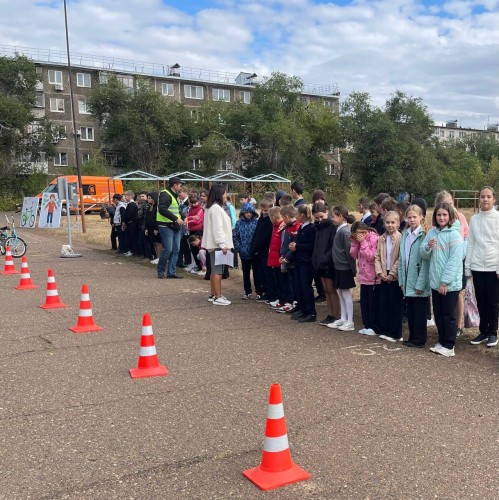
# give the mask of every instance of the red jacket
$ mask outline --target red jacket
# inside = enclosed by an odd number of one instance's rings
[[[282,221],[278,221],[273,227],[271,239],[270,243],[269,252],[267,263],[267,266],[280,268],[281,266],[279,260],[280,256],[281,240],[281,232],[279,229]]]
[[[203,207],[198,202],[198,204],[190,206],[186,217],[188,230],[191,232],[194,231],[203,231],[204,211]]]

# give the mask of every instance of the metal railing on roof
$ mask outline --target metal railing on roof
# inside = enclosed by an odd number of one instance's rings
[[[91,68],[102,71],[121,72],[142,75],[161,77],[178,78],[184,80],[192,80],[196,81],[222,83],[229,85],[246,86],[251,87],[250,83],[243,85],[236,83],[237,73],[225,72],[203,69],[188,68],[182,66],[153,63],[113,57],[101,56],[75,52],[70,53],[72,65],[76,67]],[[60,65],[67,65],[67,51],[6,45],[0,44],[0,55],[7,56],[23,55],[37,63],[50,63]],[[302,93],[307,95],[328,96],[339,96],[337,84],[326,85],[304,84]],[[251,83],[257,83],[262,80],[257,77],[251,77]]]

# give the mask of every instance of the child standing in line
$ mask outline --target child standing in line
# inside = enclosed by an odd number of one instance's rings
[[[241,298],[247,300],[252,298],[252,288],[250,276],[251,270],[253,266],[253,258],[251,252],[251,242],[253,238],[257,224],[258,215],[251,203],[247,202],[242,205],[239,219],[236,223],[233,233],[234,249],[238,252],[241,259],[243,278],[244,293]]]
[[[328,309],[328,315],[318,323],[324,327],[340,318],[340,304],[337,290],[334,287],[333,281],[334,273],[332,254],[332,248],[334,239],[336,232],[336,227],[332,222],[327,206],[325,204],[317,203],[313,206],[312,212],[315,220],[316,231],[315,236],[314,250],[312,256],[312,264],[316,273],[320,278],[324,288]]]
[[[480,192],[480,212],[472,217],[470,221],[470,230],[465,265],[466,275],[469,280],[472,276],[478,308],[480,314],[479,335],[471,340],[471,344],[476,345],[486,342],[487,347],[495,347],[498,343],[497,334],[498,327],[499,297],[499,212],[493,208],[496,200],[494,191],[490,186],[484,186]]]
[[[376,274],[381,282],[379,288],[379,328],[380,334],[379,338],[393,342],[402,341],[402,319],[403,299],[402,292],[398,284],[398,265],[401,235],[398,230],[400,222],[399,214],[395,211],[389,211],[384,214],[384,225],[385,231],[379,239],[375,259],[375,268]]]
[[[281,272],[281,289],[283,293],[284,302],[272,308],[279,313],[289,313],[294,312],[294,306],[295,298],[293,278],[294,278],[294,265],[292,262],[292,253],[288,245],[296,240],[301,223],[296,220],[297,210],[293,205],[288,205],[281,208],[281,215],[283,220],[284,226],[282,233],[281,250],[280,254]]]
[[[269,216],[273,226],[267,261],[268,273],[268,299],[267,303],[271,306],[277,306],[283,299],[280,284],[281,265],[279,259],[280,259],[281,237],[281,231],[282,219],[280,213],[280,207],[276,206],[269,210]]]
[[[272,202],[268,199],[263,199],[260,203],[260,216],[257,223],[252,241],[250,250],[253,257],[253,271],[256,296],[256,301],[265,301],[269,299],[268,288],[269,277],[267,270],[267,262],[273,226],[269,216],[269,211],[272,206]]]
[[[364,328],[359,330],[359,333],[370,336],[376,335],[378,331],[377,289],[380,283],[380,279],[376,276],[375,267],[375,258],[378,240],[379,237],[375,229],[360,221],[355,221],[351,228],[351,240],[350,255],[357,260],[358,274],[358,279],[360,286],[360,300],[361,314]]]
[[[316,229],[312,222],[312,205],[308,204],[303,204],[298,206],[297,221],[301,223],[296,239],[296,241],[290,243],[289,248],[292,252],[292,261],[295,265],[294,274],[295,293],[297,301],[297,309],[290,317],[296,320],[301,323],[316,321],[316,313],[313,288],[312,283],[314,275],[314,269],[312,265],[312,255],[314,247]]]
[[[460,223],[460,232],[464,242],[463,269],[463,273],[462,288],[459,294],[456,309],[457,332],[456,337],[458,337],[462,335],[464,327],[464,299],[466,283],[465,270],[465,264],[464,259],[466,255],[467,243],[469,232],[469,226],[465,216],[455,208],[454,205],[454,201],[452,195],[447,191],[441,191],[436,195],[435,202],[435,207],[438,203],[445,202],[452,206],[453,206],[455,210]]]
[[[354,223],[355,219],[349,212],[347,208],[343,206],[336,206],[332,211],[332,219],[337,228],[332,247],[332,257],[334,269],[334,277],[333,282],[334,286],[338,291],[340,302],[340,318],[327,325],[329,328],[338,329],[342,331],[353,331],[355,328],[353,320],[353,302],[351,293],[351,289],[355,287],[354,277],[356,273],[356,266],[355,261],[350,254],[350,230],[348,224]]]
[[[407,319],[409,331],[409,339],[403,342],[408,347],[423,348],[427,340],[427,311],[430,293],[429,278],[429,261],[421,257],[420,251],[421,245],[426,235],[426,224],[421,207],[417,205],[410,205],[405,214],[408,226],[402,234],[398,267],[398,281],[406,301],[407,309]]]
[[[438,332],[438,343],[429,350],[447,357],[455,356],[454,348],[457,330],[456,319],[456,308],[458,297],[462,284],[463,239],[460,233],[460,224],[455,211],[453,207],[447,203],[440,203],[435,206],[432,219],[433,227],[426,236],[420,250],[422,257],[430,261],[429,277],[432,294],[433,312]]]

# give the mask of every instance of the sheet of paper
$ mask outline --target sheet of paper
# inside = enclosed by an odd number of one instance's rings
[[[216,251],[215,254],[215,265],[227,265],[231,267],[234,267],[234,254],[230,251],[228,251],[226,255],[221,251]]]

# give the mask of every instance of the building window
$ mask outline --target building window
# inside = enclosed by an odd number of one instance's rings
[[[192,171],[199,170],[201,165],[200,160],[201,159],[193,159],[192,162]]]
[[[336,165],[332,164],[329,164],[326,168],[326,174],[332,176],[336,176],[337,174],[337,169]]]
[[[122,82],[125,87],[129,89],[134,89],[133,76],[127,75],[117,75],[117,79],[121,82]]]
[[[50,111],[55,112],[64,112],[64,99],[62,98],[50,98]]]
[[[42,81],[43,75],[43,71],[42,66],[35,66],[35,70],[37,79],[40,81]]]
[[[213,90],[212,88],[212,99],[215,100],[227,102],[230,102],[230,91],[231,90],[214,88]]]
[[[334,103],[333,101],[325,100],[324,101],[324,106],[332,108],[334,107]]]
[[[448,138],[450,139],[454,139],[455,135],[455,132],[453,131],[449,131],[449,133]]]
[[[201,116],[201,112],[199,110],[195,109],[191,109],[190,112],[190,116],[192,120],[196,123],[200,120]]]
[[[108,152],[104,152],[104,159],[107,165],[111,167],[118,166],[124,166],[124,159],[122,154],[120,153]]]
[[[90,153],[83,153],[82,156],[82,163],[85,164],[89,163],[91,158],[91,157]]]
[[[49,83],[52,84],[62,85],[63,81],[62,80],[62,71],[50,70],[49,69],[48,74]]]
[[[43,108],[45,107],[45,103],[44,94],[42,93],[36,93],[34,107],[39,108]]]
[[[459,138],[462,139],[466,137],[467,136],[466,132],[460,131],[459,134]]]
[[[60,140],[67,139],[67,137],[66,126],[54,126],[53,124],[52,129],[52,143],[56,143]]]
[[[187,98],[198,99],[203,99],[203,87],[199,86],[185,85],[184,88],[185,97]]]
[[[67,153],[63,152],[59,152],[58,154],[57,152],[54,158],[54,165],[57,166],[68,166],[68,162]]]
[[[77,86],[80,87],[86,87],[90,88],[91,86],[91,75],[87,73],[77,73]]]
[[[80,130],[80,137],[82,141],[94,141],[94,129],[91,127],[81,127]]]
[[[174,96],[174,85],[170,83],[162,83],[162,94],[166,96]]]
[[[440,137],[444,137],[445,135],[445,131],[441,129],[440,128],[439,133]]]
[[[245,104],[250,104],[250,92],[248,91],[240,91],[239,94],[239,99]]]
[[[85,100],[78,100],[78,110],[80,114],[91,114],[87,106],[87,104]]]

